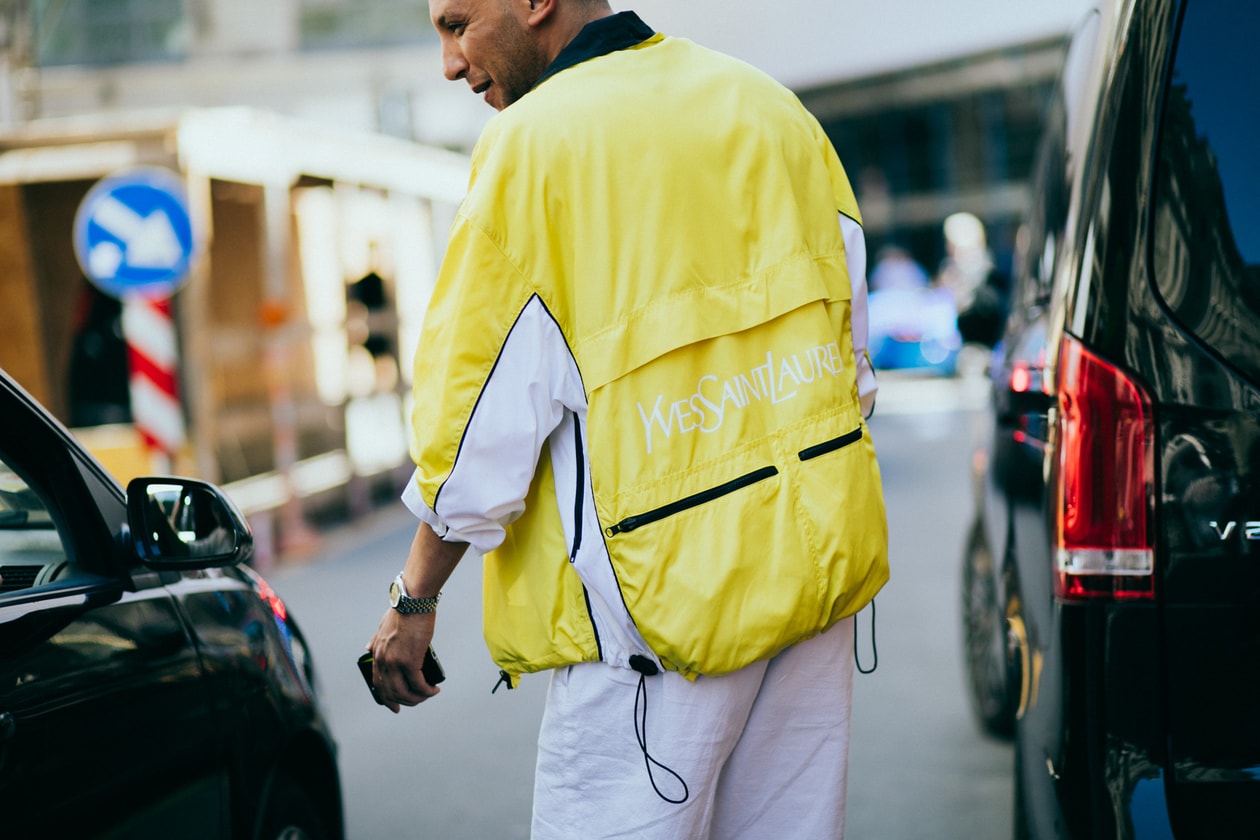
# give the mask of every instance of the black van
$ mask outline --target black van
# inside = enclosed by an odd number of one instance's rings
[[[1040,152],[1032,207],[1020,237],[1004,332],[991,357],[992,403],[976,464],[976,514],[964,552],[963,582],[965,658],[976,712],[989,730],[1015,737],[1017,838],[1252,838],[1260,836],[1260,3],[1238,0],[1120,0],[1098,3],[1073,37]]]

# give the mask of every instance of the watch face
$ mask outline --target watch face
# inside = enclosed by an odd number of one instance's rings
[[[401,597],[401,589],[396,581],[390,583],[389,595],[391,606],[396,607],[398,604]]]

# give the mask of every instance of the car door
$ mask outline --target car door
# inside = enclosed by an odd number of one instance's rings
[[[1256,804],[1260,795],[1260,669],[1260,387],[1260,172],[1254,155],[1260,117],[1251,105],[1260,93],[1260,56],[1254,41],[1260,26],[1260,7],[1253,3],[1189,2],[1183,8],[1162,120],[1153,207],[1152,280],[1176,328],[1162,366],[1160,428],[1163,635],[1166,647],[1170,815],[1177,837],[1255,837]]]
[[[224,816],[219,738],[202,686],[199,659],[183,618],[160,576],[127,560],[125,506],[121,489],[73,445],[71,438],[25,395],[0,375],[0,587],[0,835],[6,837],[217,837]]]

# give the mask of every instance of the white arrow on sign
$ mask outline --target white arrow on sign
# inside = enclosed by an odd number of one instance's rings
[[[147,216],[142,216],[112,196],[107,195],[100,200],[93,215],[94,221],[124,243],[125,253],[120,260],[117,253],[101,254],[102,269],[113,262],[113,268],[106,276],[116,273],[119,264],[123,261],[130,267],[144,269],[174,269],[183,258],[183,249],[167,213],[159,208]],[[98,258],[96,254],[97,247],[91,258],[95,268]]]

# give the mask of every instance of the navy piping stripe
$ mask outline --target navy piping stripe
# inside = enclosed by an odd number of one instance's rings
[[[462,433],[460,443],[448,477],[443,481],[435,495],[434,512],[438,514],[437,505],[444,487],[456,471],[472,419],[475,415],[503,355],[504,350],[521,319],[533,301],[537,300],[544,312],[564,338],[566,347],[578,371],[579,381],[585,394],[585,386],[581,376],[581,371],[568,345],[568,340],[561,326],[540,296],[534,292],[521,308],[512,327],[499,348],[499,352],[487,376]]]
[[[566,348],[578,372],[579,381],[585,394],[585,388],[580,369],[573,355],[562,327],[540,296],[535,292],[523,305],[505,339],[487,377],[465,427],[456,456],[447,480],[442,483],[435,496],[434,507],[435,514],[442,489],[455,473],[473,415],[475,416],[482,399],[493,377],[508,342],[524,314],[533,302],[537,300],[543,311],[556,327],[565,341]],[[597,624],[586,587],[583,585],[584,599],[600,659],[603,658],[602,645]],[[579,440],[577,456],[579,473],[584,474],[580,437],[580,429],[577,425],[578,419],[575,414],[575,427]],[[574,528],[581,530],[581,503],[580,501]],[[584,491],[585,480],[581,477],[577,493],[580,499]],[[618,579],[618,590],[625,605],[624,593],[620,593],[620,583]],[[577,545],[575,540],[574,555],[576,557]],[[614,581],[616,576],[614,570]]]
[[[591,605],[589,591],[585,585],[583,585],[583,594],[597,648],[597,654],[600,661],[603,660],[602,642],[599,633],[597,624],[594,619],[594,613]]]
[[[861,440],[863,435],[861,426],[851,432],[820,444],[809,447],[799,452],[798,457],[802,462],[848,446]]]
[[[583,456],[581,425],[580,421],[575,414],[574,424],[576,475],[574,525],[574,537],[570,557],[570,562],[574,562],[581,545],[583,528],[583,511],[585,474]]]
[[[580,420],[575,414],[574,418],[577,447],[576,456],[578,472],[578,481],[576,492],[577,500],[575,504],[575,541],[570,559],[571,563],[575,562],[581,540],[585,485],[586,481],[581,437]],[[581,370],[572,352],[562,326],[539,295],[535,293],[526,305],[537,299],[544,312],[553,323],[565,341],[565,345],[577,373],[584,395],[585,386]],[[601,662],[603,658],[602,643],[587,587],[584,582],[583,591],[586,607],[597,647],[597,651]],[[613,578],[617,583],[618,593],[625,605],[625,599],[614,569]]]
[[[437,507],[446,484],[456,472],[473,419],[477,414],[478,409],[489,385],[494,378],[494,374],[503,356],[503,352],[529,305],[539,295],[533,294],[520,309],[512,326],[509,330],[500,346],[499,351],[487,375],[462,432],[459,445],[448,476],[439,487],[435,494],[433,507],[434,513],[441,517]]]

